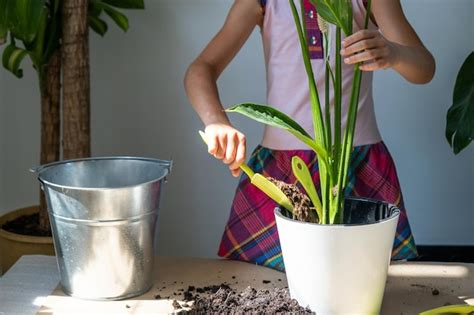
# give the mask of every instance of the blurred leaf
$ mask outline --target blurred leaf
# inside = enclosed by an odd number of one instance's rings
[[[11,0],[7,2],[6,10],[8,25],[9,29],[15,37],[23,41],[26,45],[30,44],[34,41],[39,25],[42,13],[45,7],[45,0]]]
[[[132,9],[143,9],[145,8],[144,4],[144,0],[103,0],[103,2],[115,7],[119,8]]]
[[[352,34],[352,25],[353,21],[352,16],[352,0],[310,0],[317,9],[318,14],[325,20],[330,23],[339,26],[347,37]]]
[[[6,12],[7,0],[0,0],[0,45],[4,43],[5,43],[7,34],[8,32],[8,25]]]
[[[102,36],[104,36],[107,31],[108,27],[106,23],[106,22],[99,18],[92,15],[89,15],[88,18],[88,23],[91,28],[97,33]]]
[[[89,1],[88,10],[88,14],[89,16],[92,15],[96,17],[99,17],[102,12],[103,8],[102,3],[99,1],[95,0],[91,0]]]
[[[112,6],[105,5],[104,4],[103,9],[105,12],[122,30],[126,32],[127,31],[129,27],[129,23],[128,19],[125,15],[111,7]]]
[[[3,53],[2,62],[3,66],[17,77],[20,78],[23,76],[23,72],[20,68],[21,63],[24,58],[28,53],[27,51],[21,48],[15,47],[12,43],[5,48]]]
[[[58,12],[60,4],[61,3],[60,0],[54,0],[54,13],[56,14]]]
[[[453,96],[453,103],[447,113],[446,134],[447,141],[453,149],[454,153],[457,154],[470,144],[474,136],[474,54],[472,51],[463,64],[457,76]]]

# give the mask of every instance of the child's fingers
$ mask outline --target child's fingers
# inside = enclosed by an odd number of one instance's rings
[[[342,49],[341,50],[341,55],[345,57],[345,56],[349,56],[362,51],[379,47],[383,46],[383,41],[377,38],[370,38],[372,39],[367,39],[359,41],[353,44]]]
[[[208,153],[212,155],[214,155],[217,153],[218,149],[218,143],[217,136],[215,135],[206,135],[207,142],[208,148]]]
[[[245,136],[241,135],[239,141],[239,145],[238,145],[235,157],[235,159],[233,162],[229,167],[232,169],[238,169],[243,162],[245,161],[246,151],[246,141]]]
[[[240,175],[241,171],[238,167],[237,169],[230,169],[231,173],[234,177],[238,177]]]
[[[236,150],[237,145],[236,144],[237,138],[235,134],[231,133],[232,134],[228,134],[226,152],[225,151],[224,163],[229,164],[233,162],[235,158]]]
[[[347,64],[353,64],[361,62],[379,59],[384,57],[388,55],[388,51],[386,49],[382,48],[380,49],[371,49],[354,55],[346,58],[345,57],[344,62]]]
[[[343,48],[344,48],[348,47],[354,43],[360,41],[364,39],[372,38],[376,37],[379,33],[378,31],[372,30],[361,30],[345,38],[342,42],[342,44]]]
[[[372,62],[361,65],[360,68],[363,71],[373,71],[381,69],[385,69],[389,68],[389,63],[385,58],[381,58]]]
[[[221,160],[224,158],[226,150],[226,145],[227,145],[226,141],[226,137],[225,134],[219,134],[217,135],[218,143],[218,149],[216,153],[214,155],[216,158]]]

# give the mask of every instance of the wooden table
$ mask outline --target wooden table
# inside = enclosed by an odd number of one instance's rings
[[[66,296],[61,290],[59,286],[50,294],[44,298],[36,298],[36,303],[41,306],[37,314],[164,314],[173,312],[172,300],[182,300],[182,293],[180,289],[186,290],[189,285],[200,287],[226,282],[239,291],[250,285],[258,289],[264,288],[283,287],[287,286],[285,274],[263,267],[241,262],[212,259],[207,259],[176,257],[157,257],[157,269],[153,289],[143,296],[128,300],[107,302],[81,300]],[[398,262],[391,265],[383,303],[382,314],[417,314],[421,311],[449,304],[460,304],[465,303],[474,305],[474,264],[452,263]],[[55,261],[51,259],[43,261],[44,268],[51,268]],[[163,299],[155,299],[155,295],[160,295]],[[2,289],[2,279],[0,279],[0,294]],[[2,300],[0,295],[0,315],[1,311]]]

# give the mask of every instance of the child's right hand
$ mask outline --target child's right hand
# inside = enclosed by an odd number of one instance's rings
[[[223,161],[224,163],[228,165],[231,172],[234,177],[238,177],[240,173],[240,165],[245,161],[246,151],[246,136],[229,124],[215,123],[206,126],[205,131],[208,148],[208,152],[216,158]]]

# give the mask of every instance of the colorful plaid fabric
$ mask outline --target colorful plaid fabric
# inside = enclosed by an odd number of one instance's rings
[[[225,229],[219,249],[218,255],[226,258],[250,262],[283,271],[284,267],[273,210],[277,204],[249,182],[249,178],[244,173],[240,180],[234,199],[229,219]],[[351,156],[351,164],[346,195],[351,196],[363,197],[381,200],[397,205],[401,210],[391,258],[395,260],[414,258],[418,255],[407,217],[398,180],[394,163],[388,150],[383,142],[374,144],[359,146],[354,149]],[[289,183],[297,182],[291,171],[291,158],[296,154],[305,161],[312,172],[315,185],[319,189],[319,175],[316,154],[311,150],[271,150],[258,145],[253,153],[248,165],[255,171]]]

